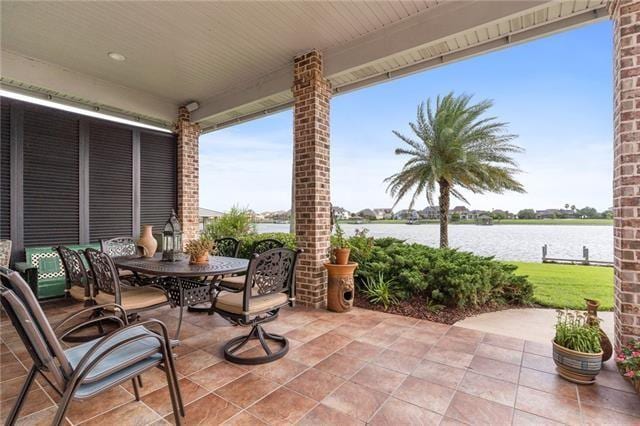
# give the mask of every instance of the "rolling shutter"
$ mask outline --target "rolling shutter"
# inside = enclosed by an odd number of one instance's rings
[[[0,105],[0,239],[10,239],[10,125],[10,104],[3,99]]]
[[[176,209],[177,200],[176,167],[176,141],[175,136],[141,132],[140,141],[141,160],[140,185],[141,206],[140,211],[140,223],[153,225],[154,232],[160,232],[169,218],[172,209]]]
[[[55,110],[29,105],[24,110],[24,246],[33,246],[67,244],[78,244],[79,238],[79,121],[76,115]]]
[[[132,188],[132,131],[127,128],[111,125],[107,123],[92,122],[89,127],[89,215],[90,219],[89,226],[90,241],[94,242],[119,236],[132,236],[132,217],[133,213]]]

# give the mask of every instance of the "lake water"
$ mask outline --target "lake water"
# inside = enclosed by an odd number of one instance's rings
[[[492,255],[501,260],[514,260],[536,262],[541,261],[543,244],[548,244],[548,257],[582,259],[582,246],[588,246],[591,260],[613,261],[613,226],[549,225],[498,225],[488,226],[466,225],[449,225],[449,246],[483,255]],[[435,224],[412,225],[400,224],[375,224],[370,223],[361,225],[345,224],[341,225],[347,234],[352,235],[356,229],[368,228],[373,237],[389,236],[434,247],[439,246],[439,225]],[[289,232],[289,224],[257,224],[258,232]]]

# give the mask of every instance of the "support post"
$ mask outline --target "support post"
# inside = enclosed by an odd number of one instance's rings
[[[297,245],[305,251],[301,256],[296,277],[296,298],[299,303],[317,308],[326,306],[327,288],[327,280],[326,271],[323,265],[328,256],[331,229],[330,220],[330,163],[329,106],[331,94],[330,84],[323,74],[323,64],[322,55],[314,50],[294,59],[294,83],[292,88],[294,100],[294,200],[295,228]]]
[[[189,111],[184,107],[180,107],[175,128],[177,136],[177,215],[181,223],[183,234],[183,242],[197,238],[199,230],[199,144],[200,128],[198,124],[191,122]]]
[[[614,175],[613,193],[614,227],[615,309],[615,345],[617,349],[631,339],[640,337],[640,0],[616,0],[611,3],[611,16],[614,22]]]

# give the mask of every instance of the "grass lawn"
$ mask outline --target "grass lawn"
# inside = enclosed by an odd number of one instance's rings
[[[601,301],[601,310],[613,310],[613,268],[607,267],[534,263],[510,262],[518,266],[517,274],[527,275],[534,286],[534,301],[540,305],[557,308],[585,309],[584,297]]]

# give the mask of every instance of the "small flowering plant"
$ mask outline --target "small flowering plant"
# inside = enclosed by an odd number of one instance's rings
[[[616,362],[619,370],[623,376],[629,379],[634,385],[636,389],[640,389],[640,340],[632,340],[622,347],[616,358]]]
[[[572,350],[585,353],[597,353],[601,352],[600,330],[597,324],[591,324],[587,313],[577,312],[573,312],[566,310],[557,310],[557,315],[555,343],[563,347]]]

